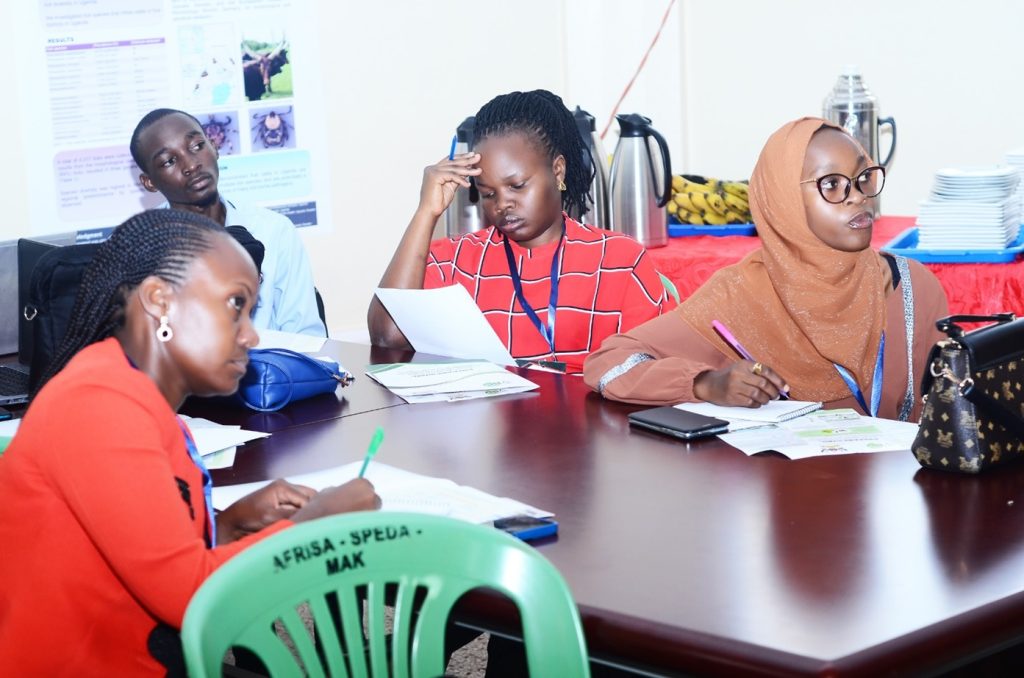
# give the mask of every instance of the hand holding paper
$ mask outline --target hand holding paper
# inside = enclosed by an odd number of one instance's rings
[[[464,287],[458,284],[434,289],[399,289],[377,288],[375,293],[394,321],[416,351],[464,359],[480,359],[506,366],[516,366],[515,362]]]

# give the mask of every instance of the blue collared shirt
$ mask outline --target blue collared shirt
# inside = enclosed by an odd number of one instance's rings
[[[308,256],[294,224],[285,216],[266,208],[254,205],[235,204],[222,194],[220,198],[225,206],[226,214],[225,226],[241,225],[265,246],[265,254],[261,269],[262,279],[253,321],[256,329],[269,329],[321,337],[326,336],[325,328],[320,319],[316,304],[312,271]],[[167,202],[160,207],[170,207]]]

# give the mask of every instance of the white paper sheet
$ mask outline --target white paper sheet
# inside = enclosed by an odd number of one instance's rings
[[[261,328],[258,332],[260,340],[257,348],[263,349],[270,348],[283,348],[302,353],[314,353],[321,350],[325,342],[325,338]]]
[[[675,404],[676,408],[725,420],[732,422],[737,421],[741,422],[750,421],[769,423],[777,423],[805,415],[821,408],[822,403],[818,402],[787,400],[772,400],[757,408],[721,406],[706,402]]]
[[[194,418],[180,415],[188,426],[200,455],[205,457],[216,452],[242,445],[248,441],[269,436],[271,434],[266,433],[244,430],[239,426],[222,425],[203,418]]]
[[[209,420],[179,415],[187,424],[206,467],[210,470],[214,469],[229,468],[233,465],[237,447],[251,440],[269,436],[270,434],[244,430],[239,426],[227,426],[218,424]],[[21,418],[0,422],[0,437],[13,437],[21,422]]]
[[[522,514],[538,517],[549,517],[553,514],[512,499],[494,496],[476,489],[458,485],[451,480],[420,475],[372,461],[365,474],[382,500],[382,511],[402,511],[446,516],[474,523],[487,523],[499,518]],[[356,477],[363,462],[355,462],[341,466],[288,478],[290,482],[308,486],[318,490],[343,483]],[[213,487],[213,503],[216,508],[222,510],[246,495],[267,484],[269,480],[249,484]]]
[[[374,292],[416,351],[464,359],[483,359],[499,365],[515,366],[515,362],[464,287],[457,284],[436,289],[400,289],[378,288]]]
[[[0,421],[0,436],[13,438],[21,422],[21,418],[19,418]]]
[[[463,400],[524,392],[538,388],[536,384],[495,364],[485,361],[462,361],[454,360],[449,362],[380,364],[368,366],[366,374],[409,403],[414,403]]]

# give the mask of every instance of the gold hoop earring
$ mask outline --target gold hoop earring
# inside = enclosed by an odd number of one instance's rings
[[[561,192],[565,192],[567,189],[567,187],[564,181],[565,180],[559,180],[558,185],[558,190]]]
[[[169,324],[169,319],[167,315],[162,315],[159,320],[159,326],[156,331],[156,335],[159,341],[163,343],[170,341],[173,337],[173,331]]]

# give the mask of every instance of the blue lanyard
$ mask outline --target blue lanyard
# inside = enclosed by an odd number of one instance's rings
[[[503,243],[516,298],[526,314],[548,344],[553,357],[555,353],[555,327],[558,293],[558,273],[559,255],[565,233],[565,227],[563,221],[562,233],[552,259],[550,275],[550,292],[548,308],[548,325],[544,325],[523,294],[521,280],[507,236],[503,236]]]
[[[871,409],[868,408],[862,391],[851,374],[843,367],[834,363],[835,367],[866,414],[877,418],[882,390],[885,336],[884,331],[880,338],[873,380],[873,389],[871,397]]]
[[[216,523],[212,500],[212,478],[202,459],[188,430],[180,416],[175,415],[184,436],[187,451],[191,459],[201,473],[203,481],[203,487],[207,517],[207,524],[204,530],[204,535],[208,548],[216,547]],[[129,356],[125,354],[126,359],[133,369],[139,368]]]
[[[212,479],[184,422],[178,416],[178,422],[184,436],[187,450],[191,459],[202,474],[204,499],[207,516],[207,524],[205,532],[208,547],[213,548],[216,544],[216,521],[212,499]]]

